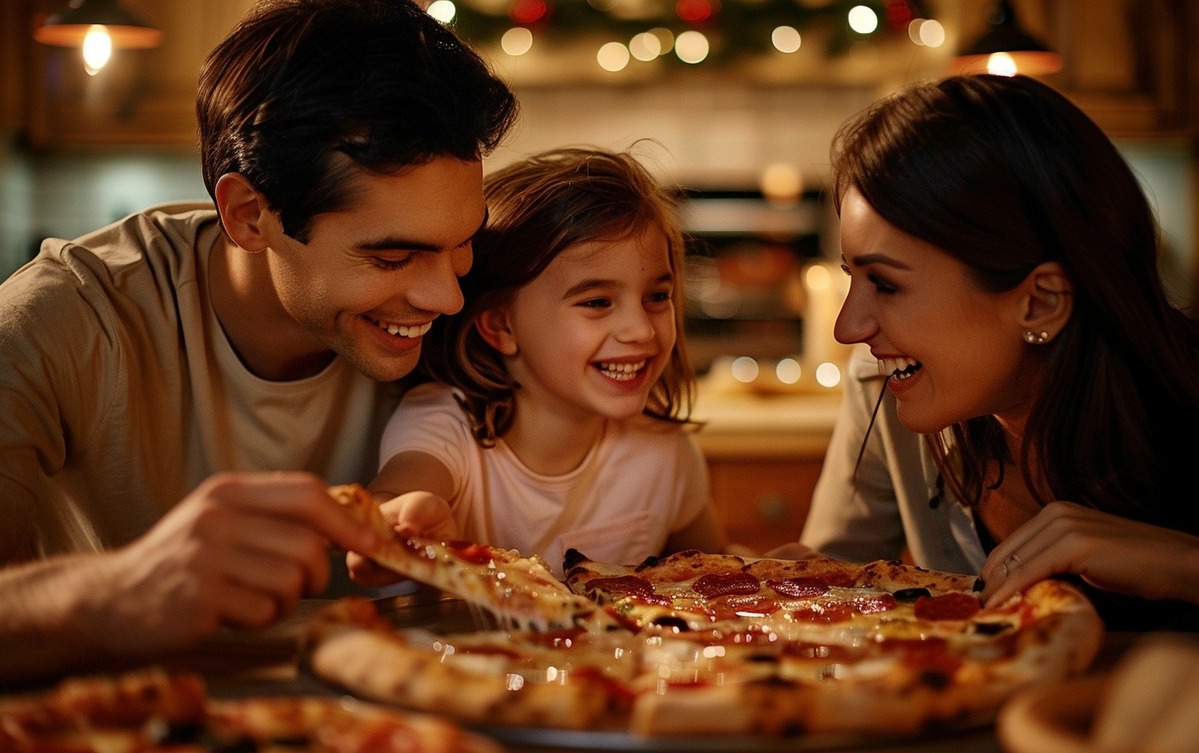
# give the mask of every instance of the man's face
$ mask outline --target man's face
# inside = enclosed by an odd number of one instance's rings
[[[266,250],[271,278],[281,306],[298,327],[296,341],[317,339],[317,348],[335,350],[361,372],[377,381],[391,381],[408,374],[417,363],[423,335],[436,315],[456,313],[464,303],[457,279],[469,270],[472,260],[472,239],[485,220],[481,162],[440,157],[391,175],[361,174],[353,180],[351,202],[342,210],[316,215],[311,222],[308,242],[302,243],[277,231]],[[280,336],[281,348],[288,338]]]

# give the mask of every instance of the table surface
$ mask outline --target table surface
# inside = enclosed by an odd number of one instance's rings
[[[617,734],[547,730],[484,730],[514,753],[564,753],[568,751],[617,751],[699,753],[782,753],[789,751],[856,751],[867,753],[1005,753],[989,723],[968,729],[923,735],[913,739],[870,740],[855,736],[797,736],[780,739],[645,739]],[[304,600],[294,613],[270,628],[254,631],[230,631],[217,635],[193,649],[164,659],[164,666],[198,672],[206,678],[211,694],[220,698],[256,695],[335,694],[335,690],[299,670],[300,635],[306,620],[329,600]],[[409,594],[376,600],[380,613],[407,627],[427,627],[441,629],[472,629],[480,625],[448,623],[465,619],[461,603],[428,588]],[[1108,672],[1138,636],[1130,633],[1108,633],[1090,673]]]

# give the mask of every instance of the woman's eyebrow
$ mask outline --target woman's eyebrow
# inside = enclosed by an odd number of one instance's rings
[[[870,253],[856,256],[847,259],[843,256],[847,263],[856,266],[864,266],[873,264],[882,265],[904,270],[911,270],[912,268],[904,262],[884,254],[878,253]]]

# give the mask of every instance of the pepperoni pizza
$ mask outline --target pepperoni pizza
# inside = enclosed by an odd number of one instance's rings
[[[566,555],[566,582],[546,583],[546,599],[528,599],[520,589],[536,587],[514,573],[538,563],[507,550],[409,540],[409,550],[432,546],[457,577],[420,576],[396,559],[382,563],[441,589],[469,581],[459,571],[477,568],[477,577],[513,577],[524,604],[548,603],[554,618],[523,620],[534,628],[456,632],[397,628],[364,599],[342,599],[317,616],[307,628],[305,659],[315,676],[363,698],[450,715],[473,724],[621,731],[650,736],[693,736],[717,734],[784,735],[805,732],[914,733],[940,725],[989,720],[1008,697],[1028,684],[1065,677],[1086,669],[1098,650],[1103,626],[1091,605],[1075,588],[1059,580],[1043,580],[995,609],[981,606],[975,577],[930,571],[894,562],[852,564],[819,557],[794,561],[683,552],[630,566],[596,562],[573,550]],[[496,614],[507,614],[502,589],[456,594]],[[563,589],[588,604],[571,601],[567,619],[560,611]]]

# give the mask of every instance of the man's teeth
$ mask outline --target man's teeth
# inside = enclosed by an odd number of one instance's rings
[[[388,332],[390,335],[408,338],[413,338],[422,336],[430,330],[431,326],[431,322],[418,325],[409,326],[383,322],[376,322],[376,325]]]
[[[620,381],[631,380],[645,365],[647,361],[643,360],[636,363],[599,363],[597,366],[602,373],[609,378]]]
[[[890,377],[896,380],[903,380],[909,378],[919,370],[921,364],[916,359],[908,358],[885,358],[878,360],[878,368],[880,375]]]

